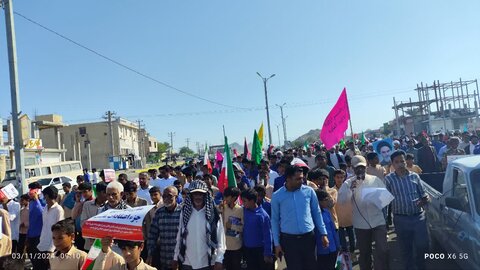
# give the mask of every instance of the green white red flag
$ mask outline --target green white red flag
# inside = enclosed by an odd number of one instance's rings
[[[207,166],[209,174],[210,174],[214,171],[213,170],[212,166],[209,160],[209,155],[207,145],[205,145],[205,149],[204,158],[203,164]]]
[[[100,239],[96,239],[90,249],[87,255],[87,257],[81,269],[82,270],[92,270],[96,259],[100,253],[102,248],[101,241]]]
[[[230,150],[227,137],[225,136],[224,156],[222,164],[221,172],[218,181],[218,185],[219,191],[223,193],[226,188],[229,187],[236,187],[236,182],[235,178]]]

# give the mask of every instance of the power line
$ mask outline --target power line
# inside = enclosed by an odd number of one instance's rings
[[[206,111],[190,112],[167,113],[159,114],[137,115],[133,115],[123,116],[123,118],[128,118],[132,119],[137,118],[151,118],[172,117],[193,116],[215,114],[222,114],[241,113],[248,112],[261,111],[265,109],[264,107],[249,107],[251,108],[237,109],[215,110]],[[348,98],[349,102],[363,99],[375,97],[384,96],[409,92],[414,90],[394,90],[394,92],[388,91],[382,91],[377,93],[371,92],[370,94],[358,96],[350,97]],[[305,107],[321,105],[334,103],[338,100],[336,99],[327,99],[319,102],[303,103],[298,102],[285,104],[284,108],[301,108]],[[94,118],[90,119],[84,119],[65,121],[67,123],[77,123],[93,121],[101,120],[101,118]],[[276,109],[275,107],[271,107],[271,109]]]
[[[232,108],[241,109],[245,109],[243,108],[234,106],[222,103],[208,99],[202,97],[188,92],[161,81],[150,76],[135,69],[123,64],[116,60],[92,49],[64,35],[41,24],[17,12],[13,13],[32,23],[70,42],[81,48],[82,48],[104,59],[125,69],[143,77],[156,83],[176,91],[188,96],[208,102],[214,104],[221,106]]]

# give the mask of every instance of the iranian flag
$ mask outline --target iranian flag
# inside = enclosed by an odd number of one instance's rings
[[[210,175],[213,171],[213,169],[209,159],[209,155],[207,145],[205,145],[204,161],[203,162],[204,165],[207,165],[208,171]]]
[[[224,156],[222,164],[221,173],[218,180],[218,185],[219,191],[223,193],[226,188],[232,186],[232,187],[236,187],[236,183],[231,156],[229,147],[227,137],[225,136]]]
[[[96,239],[91,247],[90,251],[89,251],[86,259],[81,269],[84,270],[92,270],[96,259],[100,253],[102,248],[100,239]]]

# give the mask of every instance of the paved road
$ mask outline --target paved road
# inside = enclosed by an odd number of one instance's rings
[[[388,244],[387,242],[389,253],[388,255],[389,259],[389,270],[403,270],[404,263],[400,256],[400,252],[399,247],[397,240],[397,236],[392,228],[388,233]],[[456,270],[460,269],[457,264],[453,261],[443,260],[428,260],[427,263],[427,270]],[[361,270],[357,263],[353,265],[353,270]],[[358,256],[358,251],[356,252],[357,256]]]

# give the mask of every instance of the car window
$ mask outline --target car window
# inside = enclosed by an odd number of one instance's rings
[[[57,184],[61,183],[61,179],[58,177],[57,177],[53,179],[53,184]]]
[[[67,177],[61,177],[62,181],[62,183],[68,183],[72,181],[72,180]]]
[[[470,213],[470,209],[468,193],[467,185],[464,172],[459,169],[455,168],[454,169],[454,181],[453,196],[458,199],[459,199],[461,203],[464,207],[466,212]]]
[[[42,179],[38,180],[38,181],[42,186],[46,186],[50,185],[51,181],[51,178],[46,178]]]

